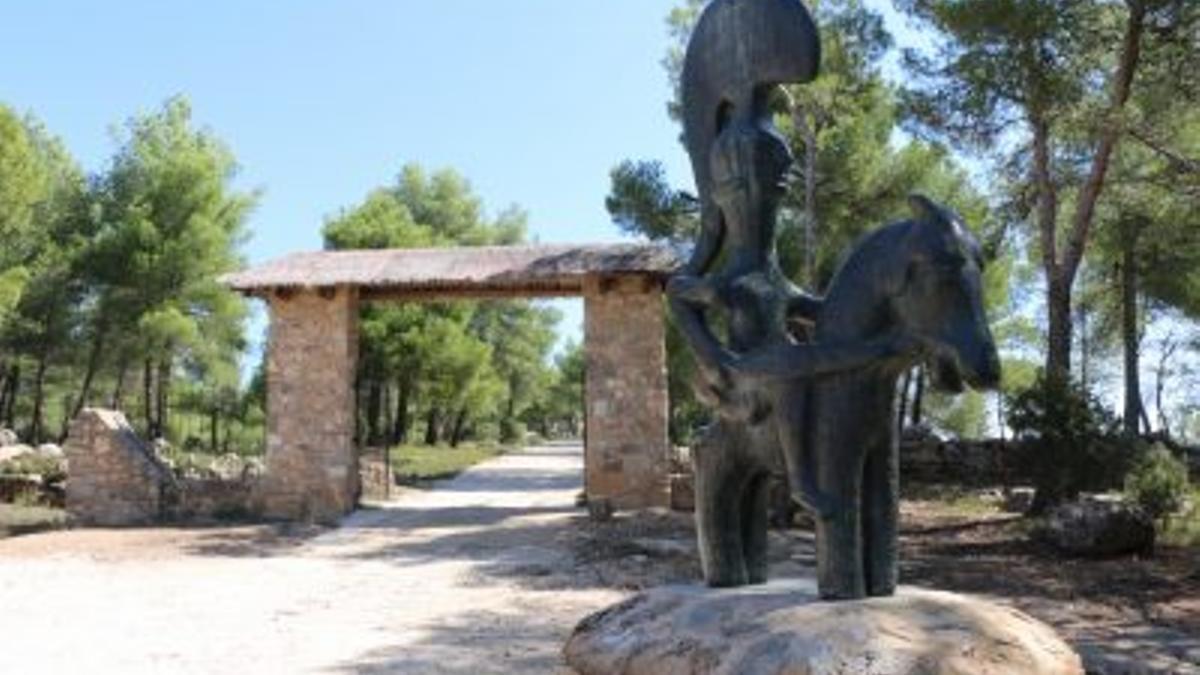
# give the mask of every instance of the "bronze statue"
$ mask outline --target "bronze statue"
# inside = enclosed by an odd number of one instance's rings
[[[767,98],[778,84],[811,81],[819,63],[819,42],[811,17],[799,0],[715,0],[704,11],[689,46],[682,79],[685,132],[701,202],[702,234],[690,263],[668,286],[673,314],[702,366],[701,396],[713,406],[718,416],[695,451],[697,522],[704,573],[710,586],[733,586],[766,581],[767,479],[782,464],[795,500],[817,515],[821,594],[832,599],[891,593],[895,583],[895,441],[891,426],[896,376],[926,353],[936,354],[949,380],[960,372],[973,382],[987,384],[998,376],[994,347],[981,309],[977,247],[954,215],[922,198],[914,198],[918,219],[883,229],[863,242],[845,264],[825,303],[795,287],[778,267],[775,244],[776,217],[792,158],[788,145],[773,127]],[[945,293],[946,303],[909,295],[908,278]],[[787,328],[793,318],[815,325],[814,342],[799,343]],[[709,324],[716,312],[724,317],[728,340],[720,341]],[[941,289],[939,280],[950,281],[949,260],[962,261],[954,289]],[[902,307],[914,313],[900,318],[888,312]],[[927,270],[925,259],[939,261]]]

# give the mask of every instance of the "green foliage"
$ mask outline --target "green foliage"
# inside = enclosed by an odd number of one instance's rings
[[[1129,498],[1140,506],[1153,518],[1164,521],[1182,510],[1190,490],[1188,466],[1163,445],[1155,445],[1136,462],[1125,481],[1125,491]]]
[[[611,193],[606,199],[606,207],[616,224],[625,232],[659,240],[681,243],[694,239],[698,233],[697,204],[694,198],[671,188],[666,179],[662,163],[624,161],[611,171]]]
[[[1097,235],[1113,223],[1155,220],[1152,205],[1167,206],[1189,192],[1194,211],[1195,190],[1180,190],[1183,174],[1196,172],[1189,148],[1180,137],[1181,120],[1200,103],[1200,51],[1195,49],[1195,27],[1200,24],[1200,4],[1178,0],[1153,0],[1119,3],[1091,0],[894,0],[894,5],[932,35],[930,49],[904,53],[908,79],[901,98],[910,128],[923,136],[949,142],[992,161],[992,174],[1005,184],[1007,214],[1015,224],[1028,225],[1030,252],[1037,258],[1046,283],[1047,367],[1063,378],[1070,373],[1074,284]],[[1142,156],[1155,155],[1173,165],[1170,179],[1153,169],[1154,162],[1121,159],[1134,145]],[[1166,295],[1181,297],[1179,285],[1192,285],[1185,275],[1159,275]],[[1168,224],[1160,241],[1172,252],[1184,253],[1189,246],[1176,247]],[[1155,182],[1173,194],[1157,200]],[[1113,194],[1114,186],[1122,182],[1129,189]],[[1134,330],[1126,327],[1126,340],[1132,342]]]
[[[13,459],[0,463],[0,475],[19,476],[39,475],[46,483],[60,482],[66,479],[66,473],[64,465],[61,460],[34,453],[29,453]]]
[[[1159,542],[1163,545],[1186,547],[1200,547],[1200,486],[1193,486],[1189,496],[1184,501],[1186,506],[1184,511],[1167,522],[1165,529],[1159,538]]]
[[[928,407],[928,416],[936,428],[949,432],[960,438],[979,438],[985,436],[987,429],[987,414],[985,395],[973,391],[969,391],[959,395],[949,395],[936,392],[931,392],[926,400]]]
[[[520,441],[524,434],[523,418],[553,379],[547,362],[559,317],[553,310],[526,302],[476,302],[368,306],[362,309],[360,363],[360,440],[372,446],[408,441],[418,420],[424,420],[425,440],[433,445],[444,439],[455,445],[468,436],[501,438],[506,442]],[[525,239],[526,215],[513,207],[490,219],[467,181],[454,171],[444,170],[431,174],[411,163],[403,168],[393,184],[372,191],[362,205],[344,210],[323,227],[327,249],[445,247],[513,244]]]
[[[29,534],[39,532],[64,528],[68,526],[68,518],[66,510],[36,506],[0,504],[0,538]]]
[[[578,438],[582,435],[585,402],[584,389],[586,381],[586,354],[582,345],[571,342],[566,345],[555,361],[555,369],[553,382],[545,391],[542,417],[532,424],[543,438],[563,437]]]
[[[1129,466],[1130,448],[1115,441],[1116,421],[1096,398],[1075,383],[1041,372],[1032,386],[1010,397],[1007,404],[1008,422],[1018,440],[1024,442],[1023,460],[1033,477],[1037,490],[1034,511],[1041,512],[1050,506],[1075,497],[1085,490],[1101,490],[1120,485]]]
[[[51,180],[44,156],[31,132],[30,125],[23,121],[8,107],[0,104],[0,240],[5,244],[0,250],[0,273],[26,261],[31,253],[31,245],[36,236],[36,212],[39,205],[45,202],[52,190]]]
[[[60,438],[76,409],[86,405],[125,406],[135,372],[145,375],[137,394],[143,430],[154,436],[184,437],[195,418],[210,420],[224,447],[234,440],[228,430],[235,417],[261,425],[261,416],[241,405],[239,363],[244,347],[245,302],[220,284],[218,276],[241,265],[237,250],[245,236],[243,225],[256,196],[232,189],[237,167],[232,154],[210,131],[195,129],[187,100],[175,97],[152,113],[131,118],[117,135],[119,147],[110,165],[101,174],[85,177],[61,143],[32,118],[18,123],[7,108],[0,107],[0,197],[5,245],[0,252],[0,381],[4,382],[2,421],[33,443]],[[167,414],[172,408],[181,414],[177,420]],[[218,435],[218,423],[228,428]]]

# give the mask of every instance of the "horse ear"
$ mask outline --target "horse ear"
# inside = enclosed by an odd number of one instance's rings
[[[926,196],[918,193],[909,194],[908,202],[911,209],[916,220],[927,222],[935,222],[942,219],[938,205]]]

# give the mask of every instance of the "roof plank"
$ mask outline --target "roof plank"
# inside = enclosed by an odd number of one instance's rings
[[[679,267],[680,261],[672,250],[663,246],[640,244],[601,244],[597,245],[524,245],[518,246],[332,251],[298,253],[222,277],[221,281],[236,291],[252,295],[262,294],[275,289],[317,289],[335,287],[354,287],[374,295],[400,295],[406,293],[459,295],[473,291],[501,293],[508,291],[536,296],[542,288],[550,295],[572,294],[588,276],[647,276],[665,279]]]

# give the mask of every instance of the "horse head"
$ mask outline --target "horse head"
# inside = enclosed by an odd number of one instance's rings
[[[995,388],[999,384],[1001,372],[997,349],[985,314],[982,287],[983,260],[979,244],[957,214],[920,194],[909,198],[914,215],[895,259],[904,267],[896,272],[901,280],[891,299],[892,315],[899,329],[915,336],[930,346],[934,385],[955,392],[963,391],[964,383],[976,389]]]

